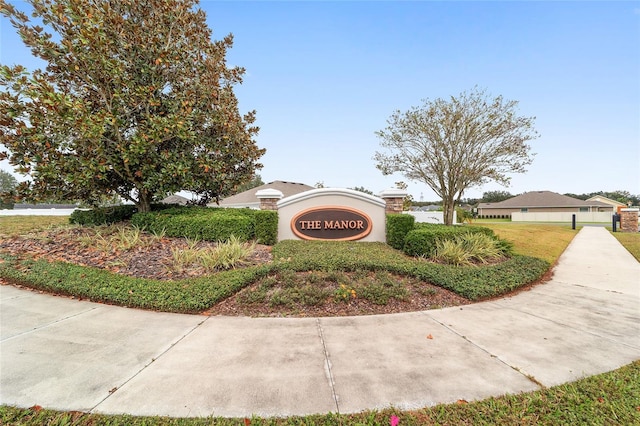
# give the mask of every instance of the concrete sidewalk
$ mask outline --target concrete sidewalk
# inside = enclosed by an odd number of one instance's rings
[[[412,313],[362,317],[293,319],[212,317],[157,313],[71,300],[5,286],[0,286],[0,403],[27,407],[35,405],[57,409],[140,415],[197,416],[284,416],[331,412],[347,413],[393,406],[406,409],[539,389],[612,370],[640,358],[640,265],[605,229],[584,227],[561,257],[552,280],[512,297],[468,306]]]

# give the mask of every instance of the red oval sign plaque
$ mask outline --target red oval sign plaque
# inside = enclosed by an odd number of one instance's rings
[[[302,239],[311,240],[322,240],[345,241],[356,240],[364,238],[371,232],[372,226],[372,222],[369,216],[365,213],[348,207],[330,206],[323,206],[305,210],[295,215],[291,221],[291,227],[295,235]]]

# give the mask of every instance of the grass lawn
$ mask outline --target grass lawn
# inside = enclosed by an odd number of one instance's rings
[[[640,261],[640,233],[628,233],[616,232],[611,234],[633,255],[638,261]]]
[[[49,228],[49,227],[69,224],[69,216],[28,216],[0,216],[0,236],[13,236]]]
[[[579,230],[572,230],[570,226],[563,226],[544,224],[502,223],[476,223],[491,229],[500,237],[513,243],[516,254],[541,258],[553,265],[557,260]]]

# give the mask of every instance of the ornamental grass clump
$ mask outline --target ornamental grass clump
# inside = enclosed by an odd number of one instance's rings
[[[486,264],[505,257],[509,251],[509,246],[497,239],[485,234],[473,233],[461,234],[450,240],[442,240],[437,242],[435,253],[433,259],[440,262],[457,266],[477,264]]]
[[[187,247],[183,249],[175,248],[171,249],[173,262],[172,268],[176,270],[183,270],[192,265],[196,265],[201,267],[208,273],[223,270],[234,269],[243,263],[255,251],[255,243],[245,243],[235,236],[231,236],[230,240],[223,242],[218,242],[215,247],[198,248],[199,239],[187,239]]]

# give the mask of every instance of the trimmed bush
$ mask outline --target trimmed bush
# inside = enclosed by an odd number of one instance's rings
[[[434,224],[420,223],[411,231],[406,235],[403,250],[408,256],[417,256],[432,257],[435,253],[438,241],[453,240],[456,236],[469,233],[481,233],[496,238],[494,233],[490,228],[474,226],[449,226]]]
[[[269,245],[274,245],[277,243],[278,227],[278,215],[276,211],[268,210],[259,210],[255,212],[255,237],[258,243]]]
[[[233,235],[242,241],[249,241],[255,239],[255,211],[248,209],[236,209],[193,207],[178,207],[161,211],[134,215],[131,220],[132,224],[150,232],[160,233],[164,232],[167,237],[183,237],[202,240],[215,241],[228,241]]]
[[[406,235],[415,227],[415,217],[408,214],[386,214],[386,242],[392,247],[399,250],[403,249],[405,242]]]
[[[96,208],[89,210],[75,210],[70,216],[69,220],[71,224],[85,225],[92,225],[97,226],[107,224],[111,224],[131,219],[131,218],[137,210],[136,206],[132,205],[119,205],[121,206],[116,206]]]
[[[235,209],[200,207],[191,206],[172,208],[160,212],[138,213],[131,218],[131,224],[139,227],[150,232],[163,232],[169,237],[183,237],[211,241],[228,241],[233,235],[243,241],[256,240],[263,244],[272,245],[276,243],[278,238],[278,214],[274,211],[268,211],[245,209]]]
[[[100,207],[94,208],[90,210],[75,210],[70,216],[70,223],[86,226],[96,226],[121,222],[131,220],[133,215],[138,211],[135,205],[119,205],[118,206]],[[151,205],[152,211],[159,211],[171,208],[176,208],[177,204],[169,204],[155,203]]]

